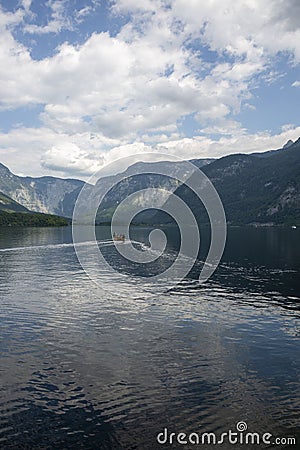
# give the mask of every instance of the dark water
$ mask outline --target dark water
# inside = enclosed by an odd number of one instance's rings
[[[300,280],[300,229],[230,229],[224,259],[217,271],[205,285],[197,285],[194,274],[177,287],[164,294],[140,295],[139,286],[115,285],[115,294],[104,291],[92,282],[79,265],[72,245],[70,229],[1,229],[0,240],[0,337],[1,341],[0,374],[0,449],[129,449],[182,448],[217,448],[212,445],[159,445],[155,437],[166,428],[171,432],[198,433],[213,432],[220,436],[222,432],[235,431],[237,422],[244,421],[251,432],[272,434],[272,443],[275,437],[297,437],[298,445],[273,444],[256,446],[224,443],[219,448],[300,448],[300,399],[299,320]],[[109,240],[109,230],[100,226],[97,232],[108,256],[115,246]],[[139,227],[133,231],[135,241],[147,243],[148,230]],[[171,255],[176,249],[176,237],[172,237],[168,251]],[[103,283],[109,283],[111,274],[103,272]]]

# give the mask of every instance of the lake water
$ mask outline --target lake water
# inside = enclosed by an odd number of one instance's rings
[[[233,228],[229,230],[227,246],[222,262],[212,278],[202,286],[195,281],[194,272],[177,287],[163,293],[159,290],[144,296],[135,282],[134,268],[128,271],[133,283],[113,284],[113,289],[106,291],[94,283],[81,268],[73,248],[70,228],[48,229],[0,229],[0,342],[0,449],[113,449],[211,448],[219,445],[200,445],[158,444],[158,433],[198,433],[213,432],[218,436],[236,428],[237,422],[246,422],[249,432],[272,434],[271,444],[263,443],[259,446],[223,443],[219,448],[299,448],[300,400],[299,320],[300,280],[300,230]],[[97,237],[108,258],[116,258],[107,227],[97,227]],[[149,229],[138,228],[132,231],[135,243],[146,244]],[[277,438],[297,437],[298,445],[288,446],[284,440],[276,446],[272,443]],[[171,238],[166,254],[172,255],[176,249],[177,236]],[[109,286],[111,274],[103,269],[103,283]]]

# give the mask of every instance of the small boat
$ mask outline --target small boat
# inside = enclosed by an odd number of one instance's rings
[[[296,229],[297,228],[294,224],[292,227],[292,229]]]
[[[119,234],[113,233],[113,240],[116,241],[125,242],[125,235],[123,234],[117,235]]]

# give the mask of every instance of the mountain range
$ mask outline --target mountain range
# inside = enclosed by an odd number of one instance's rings
[[[213,183],[219,194],[224,206],[228,222],[232,224],[300,224],[300,137],[295,143],[289,142],[281,149],[260,154],[247,155],[243,154],[226,156],[203,168],[203,170]]]
[[[190,161],[199,168],[210,178],[218,192],[223,203],[228,223],[235,225],[249,224],[256,225],[300,224],[300,137],[296,142],[289,141],[280,149],[267,151],[263,153],[243,154],[235,154],[216,159],[197,159]],[[81,180],[50,177],[23,177],[15,175],[6,167],[0,163],[0,191],[4,196],[0,197],[0,209],[3,209],[7,196],[12,200],[11,207],[39,212],[71,217],[77,197],[85,183]],[[123,173],[98,180],[94,192],[103,190],[105,186],[111,183],[117,183],[104,198],[96,218],[98,222],[109,222],[116,207],[123,199],[134,192],[151,187],[172,190],[190,206],[199,222],[205,220],[205,213],[202,205],[186,186],[181,186],[175,178],[180,162],[167,162],[145,163],[140,162],[130,167]],[[165,223],[169,220],[157,211],[151,211],[144,214],[140,221],[148,223]],[[174,178],[154,174],[167,166],[171,168]],[[141,167],[150,173],[143,173],[136,175]],[[142,194],[139,201],[142,207],[143,201]]]
[[[54,214],[66,217],[72,217],[73,210],[75,201],[80,190],[85,183],[83,181],[75,179],[64,179],[47,176],[41,177],[22,177],[14,174],[4,165],[0,163],[0,192],[1,192],[30,210],[43,213]]]
[[[64,218],[59,216],[36,212],[32,212],[22,205],[17,202],[6,195],[0,192],[0,226],[31,226],[65,226],[69,224],[69,221]]]

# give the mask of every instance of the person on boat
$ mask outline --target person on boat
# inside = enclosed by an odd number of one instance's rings
[[[114,232],[113,235],[113,239],[117,241],[125,241],[125,234],[121,234],[119,235]]]

